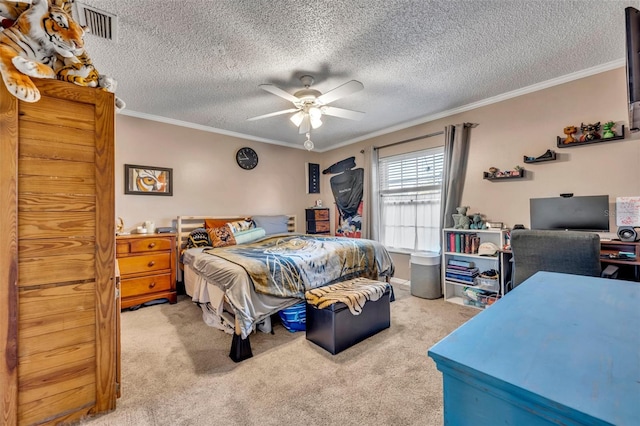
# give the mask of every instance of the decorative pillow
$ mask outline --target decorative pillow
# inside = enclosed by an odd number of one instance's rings
[[[255,227],[254,223],[250,219],[247,219],[243,220],[231,222],[226,223],[226,225],[230,227],[231,230],[234,235],[240,232],[246,231],[250,229]]]
[[[234,234],[234,237],[236,241],[236,244],[244,244],[252,242],[264,237],[267,234],[263,228],[251,228],[251,229]]]
[[[201,228],[197,228],[191,231],[188,237],[185,249],[198,247],[211,246],[211,242],[209,236],[205,228]]]
[[[274,215],[270,216],[253,216],[252,218],[255,223],[255,227],[262,228],[265,230],[266,235],[269,235],[288,232],[288,223],[289,217],[285,215]]]
[[[233,234],[227,225],[221,227],[215,228],[208,228],[206,233],[208,233],[213,247],[215,248],[234,245],[237,244]]]

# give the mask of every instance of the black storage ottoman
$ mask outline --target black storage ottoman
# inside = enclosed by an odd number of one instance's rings
[[[382,297],[374,302],[370,300],[365,303],[359,315],[353,315],[345,304],[340,302],[331,305],[323,309],[319,309],[307,302],[306,309],[306,339],[320,346],[334,355],[375,334],[390,327],[390,288],[388,284]]]

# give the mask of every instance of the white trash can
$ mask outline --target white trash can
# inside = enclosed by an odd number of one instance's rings
[[[441,256],[436,252],[416,252],[411,255],[411,273],[410,290],[412,295],[422,298],[431,299],[436,299],[443,296],[441,282],[440,260]]]

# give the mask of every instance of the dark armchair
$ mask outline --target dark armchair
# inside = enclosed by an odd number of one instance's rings
[[[560,272],[569,274],[615,278],[618,268],[614,266],[608,266],[603,272],[600,261],[600,239],[598,234],[586,232],[568,231],[517,230],[512,230],[511,235],[511,247],[513,258],[512,289],[538,271]]]

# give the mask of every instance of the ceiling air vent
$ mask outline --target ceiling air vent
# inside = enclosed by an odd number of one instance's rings
[[[89,27],[90,32],[88,33],[108,40],[117,41],[117,16],[79,2],[75,2],[74,5],[75,18],[80,25]]]

